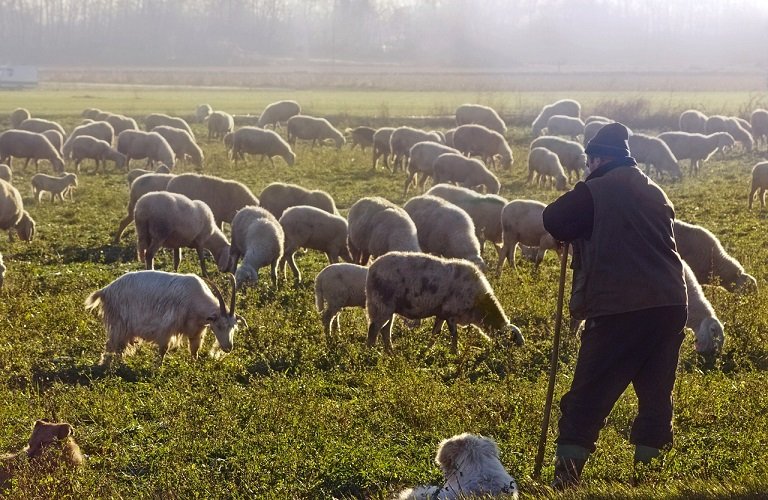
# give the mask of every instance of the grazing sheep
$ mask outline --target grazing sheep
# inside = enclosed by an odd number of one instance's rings
[[[437,157],[433,164],[434,176],[434,183],[456,183],[463,187],[470,188],[484,187],[486,192],[496,194],[498,194],[501,186],[498,179],[480,160],[473,158],[468,158],[458,153],[444,153]]]
[[[210,208],[213,213],[217,226],[222,227],[223,222],[231,223],[237,211],[246,206],[260,206],[259,200],[248,187],[241,183],[233,180],[228,180],[217,177],[190,173],[184,173],[173,178],[167,185],[167,191],[184,195],[190,199],[203,201]]]
[[[543,259],[546,250],[558,249],[558,245],[554,238],[544,228],[542,213],[546,205],[538,200],[511,200],[503,209],[501,215],[501,221],[503,233],[503,247],[500,253],[497,265],[496,275],[500,277],[505,258],[514,271],[515,267],[515,252],[518,244],[539,248],[534,263],[536,268]]]
[[[315,303],[318,312],[322,313],[322,322],[327,340],[331,338],[334,320],[336,324],[336,329],[340,331],[339,314],[343,307],[359,307],[364,308],[366,304],[366,297],[365,293],[368,268],[363,266],[349,263],[336,263],[327,266],[316,275],[314,288],[315,292]]]
[[[286,122],[292,117],[300,114],[301,110],[300,106],[296,101],[288,100],[284,100],[271,103],[265,107],[258,119],[258,126],[264,128],[269,125],[272,125],[275,130],[282,122]]]
[[[487,106],[476,104],[463,104],[457,108],[455,114],[457,126],[468,124],[477,124],[482,125],[501,134],[505,134],[507,130],[506,124],[500,117],[496,111],[492,108]]]
[[[529,171],[526,183],[530,183],[537,176],[539,185],[543,186],[549,178],[550,184],[559,190],[566,190],[568,179],[557,155],[548,149],[541,147],[535,147],[529,152],[528,163]]]
[[[130,130],[138,131],[140,130],[135,120],[129,117],[117,114],[108,113],[107,115],[99,119],[106,121],[112,125],[116,137],[120,135],[123,131]]]
[[[347,242],[348,234],[348,228],[347,221],[341,216],[329,213],[315,207],[302,205],[288,208],[279,219],[280,224],[283,228],[285,239],[284,253],[281,266],[285,275],[286,262],[294,274],[294,282],[297,286],[301,281],[301,274],[294,260],[295,254],[299,248],[307,248],[325,252],[330,263],[337,263],[340,257],[347,262],[352,261]]]
[[[768,188],[768,162],[762,162],[755,165],[752,170],[752,176],[751,187],[749,197],[749,208],[752,208],[754,197],[758,190],[760,190],[758,196],[760,200],[761,209],[765,209],[765,193]]]
[[[455,133],[456,128],[452,128],[444,132],[445,142],[446,145],[451,147],[455,147],[453,137]]]
[[[37,118],[28,118],[19,124],[18,129],[38,133],[42,133],[49,130],[53,130],[58,131],[63,138],[66,134],[66,133],[63,127],[59,123],[49,120]]]
[[[751,152],[754,145],[754,140],[751,133],[743,127],[741,123],[736,118],[719,115],[715,115],[708,118],[706,124],[706,134],[713,134],[719,132],[725,132],[731,135],[735,142],[741,143],[747,152]]]
[[[543,147],[551,151],[557,155],[562,166],[568,174],[568,179],[570,182],[573,172],[578,180],[582,172],[586,171],[586,156],[584,152],[584,148],[580,143],[553,136],[540,136],[532,141],[529,148]]]
[[[337,149],[339,149],[344,145],[346,141],[342,133],[337,129],[327,120],[323,118],[319,118],[306,115],[295,115],[288,119],[287,124],[287,141],[291,146],[295,145],[296,139],[311,140],[313,148],[319,141],[321,145],[325,139],[330,139],[334,141]]]
[[[759,144],[762,142],[768,146],[768,110],[762,109],[757,109],[750,115],[750,125],[751,123],[753,137],[757,148],[759,148]]]
[[[112,125],[105,121],[96,121],[81,125],[75,128],[62,146],[62,154],[65,159],[70,159],[73,142],[78,136],[89,136],[107,142],[110,146],[113,144],[115,135]]]
[[[727,253],[717,237],[704,227],[675,220],[673,229],[678,252],[691,268],[700,284],[712,284],[716,282],[727,290],[741,292],[749,292],[757,290],[757,283],[754,277],[746,273],[741,264],[734,258]]]
[[[204,157],[202,149],[197,144],[193,136],[183,129],[170,126],[160,125],[151,129],[151,132],[155,132],[161,135],[167,142],[173,151],[177,160],[183,161],[188,156],[193,164],[199,169],[203,169],[203,161]]]
[[[585,126],[590,123],[592,122],[596,122],[611,123],[615,121],[607,117],[599,115],[591,115],[584,119]]]
[[[61,133],[56,130],[50,129],[52,130],[47,130],[42,133],[51,143],[59,154],[61,155],[62,151],[63,137]]]
[[[707,121],[708,117],[703,113],[695,109],[690,109],[682,112],[679,118],[679,129],[684,132],[693,133],[706,134]]]
[[[360,126],[353,129],[351,128],[346,129],[345,132],[350,136],[351,148],[352,149],[359,145],[364,152],[367,147],[373,147],[373,137],[376,131],[374,128],[364,126]]]
[[[473,263],[484,270],[486,266],[481,255],[479,240],[476,235],[474,223],[466,211],[439,197],[428,195],[422,195],[410,199],[403,207],[413,221],[417,229],[418,240],[422,251],[447,258],[457,258],[464,259]]]
[[[281,157],[289,166],[293,166],[295,161],[296,156],[288,143],[274,131],[267,130],[254,127],[243,127],[234,132],[232,139],[232,150],[231,155],[236,164],[239,159],[244,159],[244,153],[257,155],[261,155],[262,162],[264,157],[268,157],[273,168],[275,166],[272,159],[275,155]]]
[[[141,340],[158,344],[161,364],[169,347],[184,338],[188,339],[190,355],[195,359],[204,339],[206,327],[212,329],[220,349],[227,353],[232,350],[234,334],[241,319],[235,312],[235,277],[229,276],[232,289],[229,311],[218,287],[209,281],[212,291],[204,280],[193,274],[180,274],[157,271],[136,271],[124,274],[103,288],[90,294],[85,302],[86,310],[100,311],[107,334],[105,350],[100,362],[103,366],[111,364],[113,354],[120,357]]]
[[[22,130],[13,129],[0,133],[0,162],[8,162],[9,166],[12,157],[23,158],[26,160],[24,166],[26,168],[30,160],[34,159],[36,166],[39,159],[43,159],[48,160],[51,164],[54,172],[63,172],[64,168],[64,162],[60,154],[47,138],[43,134]]]
[[[151,131],[156,128],[162,126],[183,130],[187,132],[194,143],[195,136],[189,124],[183,118],[170,116],[166,114],[158,113],[152,113],[145,118],[145,127],[146,131]]]
[[[682,179],[682,173],[678,164],[677,159],[664,141],[658,138],[642,134],[636,133],[629,136],[628,142],[631,153],[638,163],[644,163],[646,166],[646,174],[649,174],[651,166],[655,169],[659,178],[665,173],[673,178],[678,180]]]
[[[248,282],[258,282],[258,269],[268,265],[272,266],[270,274],[273,286],[277,286],[277,270],[279,262],[282,258],[284,249],[284,232],[277,219],[269,212],[262,207],[247,206],[237,212],[232,222],[232,231],[229,270],[234,273],[239,287]],[[238,268],[238,261],[242,255],[243,262]]]
[[[708,135],[672,131],[660,134],[658,138],[665,142],[677,160],[690,159],[690,175],[697,175],[700,169],[700,163],[708,160],[718,149],[730,147],[734,145],[734,140],[732,136],[725,132],[719,132]]]
[[[85,159],[94,159],[96,164],[93,173],[97,173],[101,165],[103,171],[106,171],[106,160],[114,161],[116,169],[124,169],[127,162],[127,156],[111,147],[107,141],[102,140],[86,135],[82,135],[74,138],[70,143],[70,151],[71,157],[75,164],[76,171],[80,173],[80,164]]]
[[[457,324],[471,324],[477,326],[487,339],[486,333],[507,340],[511,337],[518,346],[523,344],[523,338],[519,329],[510,323],[494,294],[488,282],[476,265],[461,259],[448,259],[420,253],[400,252],[391,252],[378,258],[369,268],[366,283],[366,307],[369,320],[367,346],[374,347],[380,331],[386,352],[392,352],[391,331],[395,313],[410,319],[436,318],[432,334],[435,338],[440,331],[443,323],[447,322],[451,334],[453,351],[457,346]]]
[[[195,114],[195,118],[197,123],[203,123],[213,112],[212,107],[208,104],[201,104],[196,107]]]
[[[381,197],[366,197],[358,200],[350,207],[347,218],[348,222],[348,244],[354,262],[362,265],[366,264],[371,257],[376,258],[390,251],[406,251],[421,252],[418,240],[417,229],[413,221],[405,210],[391,202]]]
[[[175,156],[173,150],[164,137],[155,132],[145,132],[138,130],[125,130],[118,135],[116,149],[127,157],[126,164],[126,169],[129,168],[131,159],[142,159],[147,158],[147,164],[150,165],[155,162],[159,162],[164,164],[171,168],[175,167]]]
[[[129,200],[127,208],[127,214],[119,223],[113,242],[114,244],[118,244],[123,232],[134,219],[135,206],[138,200],[146,193],[166,190],[168,184],[175,175],[171,174],[150,173],[137,178],[131,183],[130,187]]]
[[[724,341],[724,328],[717,316],[711,304],[704,294],[703,290],[690,266],[683,260],[684,277],[687,290],[688,302],[688,317],[685,325],[694,331],[695,337],[695,351],[701,354],[709,355],[721,352]]]
[[[69,193],[70,201],[73,201],[73,190],[78,186],[78,180],[76,174],[72,173],[62,172],[61,177],[55,177],[40,173],[34,175],[30,180],[34,196],[37,203],[40,203],[43,193],[50,192],[52,203],[57,198],[63,202]]]
[[[586,147],[591,139],[592,139],[603,126],[610,122],[597,121],[593,121],[585,124],[583,134],[583,140],[582,144]]]
[[[99,116],[104,112],[98,108],[86,108],[81,112],[81,116],[86,119],[97,120]]]
[[[60,464],[64,464],[70,467],[78,467],[82,465],[84,460],[80,449],[73,437],[74,432],[72,426],[65,422],[50,422],[46,420],[36,420],[28,444],[20,451],[12,454],[0,455],[0,492],[8,488],[24,458],[28,460],[34,471],[40,470],[42,472],[56,468]]]
[[[231,114],[222,111],[214,111],[207,117],[208,127],[208,140],[217,139],[223,139],[225,135],[234,131],[234,120]]]
[[[383,157],[385,165],[388,169],[390,168],[389,163],[389,158],[391,154],[390,140],[395,128],[391,127],[383,127],[378,129],[377,129],[373,136],[373,155],[372,170],[375,170],[379,158]]]
[[[35,233],[35,222],[24,209],[22,198],[18,190],[8,182],[0,179],[0,230],[5,230],[9,231],[9,239],[13,239],[11,229],[15,229],[18,233],[21,239],[25,241],[31,241]]]
[[[161,173],[166,174],[170,173],[170,169],[164,164],[160,164],[155,170],[138,169],[131,169],[126,175],[126,179],[129,186],[139,177],[147,174],[156,173]]]
[[[287,208],[294,206],[303,205],[312,206],[332,214],[338,215],[335,202],[331,195],[324,191],[320,190],[309,190],[301,186],[294,184],[275,182],[265,187],[259,195],[260,206],[267,210],[279,219]]]
[[[23,108],[17,108],[11,112],[10,117],[10,125],[12,129],[16,129],[26,120],[31,119],[31,114],[27,109]]]
[[[577,139],[579,135],[583,134],[585,126],[584,122],[580,118],[563,115],[553,115],[548,119],[546,129],[548,134],[556,136],[561,135],[570,136],[573,140]]]
[[[8,165],[4,164],[0,164],[0,179],[4,180],[9,183],[13,183],[12,182],[13,177],[12,170]]]
[[[455,149],[468,156],[473,155],[477,155],[481,157],[486,165],[492,165],[494,156],[500,156],[502,168],[510,169],[514,161],[511,148],[504,137],[500,134],[481,125],[468,124],[457,127],[453,135],[453,141]]]
[[[540,135],[545,127],[547,127],[547,123],[550,117],[556,115],[562,115],[580,118],[581,106],[576,100],[563,99],[551,104],[545,105],[532,123],[532,132],[535,137]]]
[[[406,197],[409,187],[414,183],[418,184],[419,189],[424,190],[426,179],[434,175],[433,165],[435,161],[441,154],[448,153],[459,153],[457,150],[436,142],[430,141],[424,141],[414,144],[409,153],[408,172],[408,176],[405,182],[403,197]]]
[[[226,271],[229,266],[229,241],[216,224],[210,208],[203,201],[190,199],[182,194],[161,191],[147,193],[138,200],[135,206],[134,217],[137,236],[137,258],[145,263],[147,271],[154,269],[154,256],[161,247],[173,249],[173,270],[177,271],[180,263],[181,247],[194,248],[197,252],[203,275],[207,276],[204,249],[210,250],[220,271]]]
[[[406,169],[411,149],[414,145],[420,142],[430,141],[439,143],[443,142],[439,134],[433,131],[431,132],[404,126],[397,128],[391,132],[389,149],[393,159],[393,163],[392,170]]]

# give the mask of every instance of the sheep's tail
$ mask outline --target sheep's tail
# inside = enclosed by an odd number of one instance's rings
[[[315,305],[318,312],[322,312],[324,308],[324,299],[321,287],[320,287],[316,281],[315,288]]]
[[[86,310],[91,311],[100,310],[103,304],[103,289],[99,289],[89,295],[86,299],[84,303]]]

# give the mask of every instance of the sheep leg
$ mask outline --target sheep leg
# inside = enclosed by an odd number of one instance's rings
[[[445,321],[441,318],[436,317],[431,334],[431,339],[427,347],[427,351],[431,350],[437,340],[442,329],[443,322]]]
[[[120,221],[117,231],[113,240],[113,244],[119,244],[122,235],[124,231],[127,227],[133,220],[133,215],[129,214]]]
[[[208,277],[208,275],[205,264],[205,249],[201,247],[196,248],[198,256],[200,262],[202,274],[204,277]],[[174,260],[176,258],[175,254],[174,256]]]
[[[270,271],[270,276],[274,287],[277,288],[277,281],[278,277],[277,268],[277,261],[276,261],[271,264]]]
[[[372,162],[372,166],[371,170],[376,170],[376,167],[377,161],[380,155],[379,155],[377,150],[374,146],[373,151],[373,153],[372,158],[373,158]]]
[[[384,324],[382,331],[382,339],[384,346],[386,354],[392,354],[393,350],[391,340],[392,326],[394,322],[394,316],[391,316],[389,320]]]
[[[759,196],[760,196],[761,205],[761,209],[765,209],[765,196],[766,190],[765,188],[761,188]]]
[[[403,198],[405,198],[407,195],[408,190],[413,181],[416,177],[416,173],[414,172],[410,172],[408,177],[406,181],[405,181]]]
[[[174,272],[177,272],[180,264],[181,254],[181,249],[179,248],[174,248],[173,250],[172,248],[173,258],[173,266]]]
[[[145,268],[148,270],[154,270],[153,261],[156,253],[162,245],[163,242],[159,239],[155,239],[150,241],[146,248],[144,252]],[[141,253],[142,243],[140,241],[138,248]]]
[[[201,346],[203,339],[203,331],[199,331],[195,336],[189,338],[189,351],[193,359],[197,359],[199,350]]]
[[[301,274],[295,262],[295,250],[287,254],[284,258],[287,262],[288,265],[291,269],[293,273],[294,277],[294,286],[298,286],[301,281]]]
[[[753,185],[749,195],[748,201],[748,205],[749,209],[752,209],[754,196],[757,191],[758,191],[758,187]],[[764,193],[761,189],[760,197],[761,195],[761,208],[762,208],[764,201],[763,203],[762,197]]]
[[[451,334],[451,350],[452,354],[456,354],[458,350],[457,343],[458,337],[457,330],[457,326],[456,322],[452,320],[448,320],[447,322],[450,334]]]
[[[322,315],[322,320],[327,340],[331,340],[333,331],[333,324],[334,318],[339,312],[329,307],[325,309]]]

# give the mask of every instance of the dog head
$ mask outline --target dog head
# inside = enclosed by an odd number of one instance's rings
[[[65,440],[69,437],[73,435],[73,429],[71,425],[67,423],[52,423],[46,420],[37,420],[34,425],[32,433],[28,443],[27,455],[32,458],[39,456],[45,448],[59,441]]]
[[[494,460],[499,461],[499,451],[497,445],[492,439],[478,435],[468,433],[464,433],[444,440],[440,444],[435,459],[435,461],[442,471],[444,475],[448,476],[464,465],[485,463],[489,460]]]

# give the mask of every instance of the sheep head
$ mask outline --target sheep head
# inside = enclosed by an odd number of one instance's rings
[[[28,242],[34,238],[36,224],[27,211],[24,211],[22,217],[16,225],[15,227],[21,239]]]
[[[716,318],[706,318],[701,323],[695,332],[695,349],[697,353],[704,355],[712,355],[721,352],[724,341],[724,329],[722,323]]]
[[[206,279],[205,281],[210,287],[212,292],[219,302],[219,310],[215,313],[207,318],[210,329],[213,331],[219,345],[224,352],[228,353],[232,350],[234,333],[238,325],[242,318],[235,314],[236,294],[236,278],[231,274],[228,275],[232,291],[229,310],[228,311],[222,294],[218,287],[212,282]]]
[[[66,423],[52,423],[45,420],[37,420],[33,428],[32,434],[28,442],[27,455],[31,458],[40,456],[45,448],[59,441],[64,440],[73,434],[73,430],[70,424]]]

